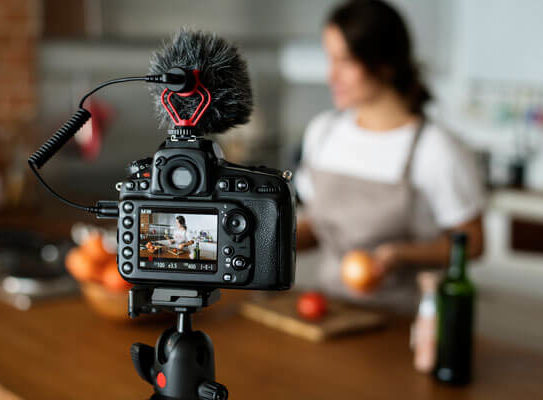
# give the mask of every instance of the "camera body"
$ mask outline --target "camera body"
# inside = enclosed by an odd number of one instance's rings
[[[279,171],[263,167],[243,167],[223,160],[219,148],[212,141],[198,138],[182,138],[171,136],[151,158],[135,161],[130,165],[128,178],[119,184],[120,194],[118,228],[118,258],[119,270],[124,279],[135,284],[207,288],[235,288],[269,290],[289,289],[294,280],[295,246],[295,201],[289,177]]]

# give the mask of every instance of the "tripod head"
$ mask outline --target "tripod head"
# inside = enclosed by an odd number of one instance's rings
[[[191,314],[218,301],[220,297],[219,289],[209,290],[204,290],[152,287],[148,286],[136,286],[131,289],[129,295],[129,315],[133,318],[143,313],[156,313],[162,310],[169,310],[177,313],[177,326],[167,329],[158,339],[155,348],[141,343],[136,343],[131,346],[131,356],[135,367],[140,377],[152,385],[155,392],[150,400],[225,400],[229,397],[226,387],[215,381],[214,351],[211,340],[204,332],[192,330]]]

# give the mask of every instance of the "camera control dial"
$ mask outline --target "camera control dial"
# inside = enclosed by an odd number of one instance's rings
[[[235,209],[226,214],[223,218],[222,223],[224,228],[227,233],[233,236],[234,241],[239,241],[245,234],[249,232],[250,228],[250,221],[248,216],[243,210]]]

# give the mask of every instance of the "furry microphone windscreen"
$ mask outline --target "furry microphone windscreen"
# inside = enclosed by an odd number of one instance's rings
[[[179,67],[190,70],[200,70],[200,82],[210,91],[212,100],[209,107],[203,115],[197,125],[198,132],[202,134],[215,133],[222,133],[230,128],[248,122],[253,106],[252,92],[246,62],[241,56],[237,47],[213,33],[191,30],[184,28],[175,34],[170,42],[166,42],[162,48],[153,53],[150,63],[150,74],[162,74],[174,67]],[[196,95],[185,97],[173,95],[172,102],[181,118],[188,119],[194,112],[201,100],[200,96]],[[164,85],[151,85],[151,90],[161,127],[173,128],[174,124],[169,115],[161,104],[161,94],[164,89]]]

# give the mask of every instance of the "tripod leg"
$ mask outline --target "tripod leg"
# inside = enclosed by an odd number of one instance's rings
[[[135,368],[139,376],[146,381],[151,384],[153,384],[152,371],[154,360],[154,354],[155,350],[154,347],[140,343],[135,343],[131,345],[130,351],[131,357]]]

